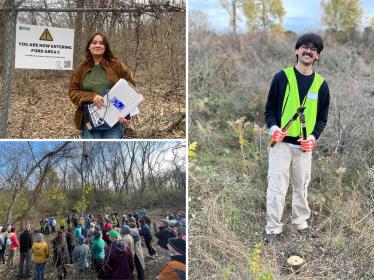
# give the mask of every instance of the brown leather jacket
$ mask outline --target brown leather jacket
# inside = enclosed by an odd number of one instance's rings
[[[83,87],[82,89],[84,79],[88,71],[92,69],[89,65],[85,65],[81,62],[76,68],[71,78],[69,89],[69,98],[77,107],[74,118],[75,125],[77,129],[82,130],[83,128],[83,103],[90,102],[92,103],[94,98],[97,94],[95,92],[83,91]],[[128,67],[117,59],[118,60],[114,60],[109,64],[104,62],[100,64],[106,71],[107,77],[112,86],[120,79],[123,78],[135,86],[136,84],[131,72]]]

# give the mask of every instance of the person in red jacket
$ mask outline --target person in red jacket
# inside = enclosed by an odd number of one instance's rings
[[[108,244],[110,243],[109,236],[106,234],[109,233],[112,229],[112,224],[110,222],[109,218],[105,218],[104,232],[103,237],[104,241]]]
[[[7,246],[8,250],[7,267],[7,272],[11,272],[13,269],[13,262],[14,256],[17,250],[20,246],[16,233],[16,230],[14,226],[12,226],[10,230],[10,232],[8,236],[9,242]]]

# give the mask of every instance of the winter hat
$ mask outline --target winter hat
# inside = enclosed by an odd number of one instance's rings
[[[123,225],[122,229],[122,233],[126,235],[126,234],[130,234],[130,229],[127,225]]]
[[[168,244],[175,250],[181,254],[185,255],[186,253],[186,241],[182,239],[178,238],[169,238],[168,240]]]
[[[107,235],[113,237],[115,239],[119,239],[120,235],[118,231],[114,230],[112,230],[108,232]]]
[[[140,241],[140,236],[138,232],[134,229],[131,228],[130,231],[130,235],[132,236],[135,243],[139,241]]]
[[[84,244],[85,243],[85,239],[83,235],[80,235],[78,238],[77,242],[79,243],[77,244]]]
[[[41,233],[37,233],[36,236],[36,242],[42,242],[44,238],[43,234]]]
[[[161,222],[166,226],[170,225],[169,224],[168,220],[164,219],[161,219]]]

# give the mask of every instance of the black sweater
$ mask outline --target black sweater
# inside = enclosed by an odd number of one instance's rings
[[[20,236],[20,252],[22,252],[24,253],[29,251],[32,247],[33,242],[31,233],[28,231],[24,231]]]
[[[168,249],[167,245],[169,237],[170,238],[174,238],[176,237],[172,230],[167,227],[159,227],[159,231],[154,235],[158,238],[158,245],[163,248],[166,249]]]
[[[271,84],[265,110],[265,120],[269,129],[274,125],[281,126],[281,115],[282,107],[288,81],[286,75],[283,70],[275,74]],[[326,81],[324,81],[320,88],[318,93],[317,116],[316,123],[312,133],[316,140],[319,138],[325,127],[327,122],[330,99],[330,95],[328,85]],[[303,75],[294,67],[296,77],[298,85],[300,100],[302,101],[307,94],[310,87],[314,79],[315,73],[308,76]],[[290,137],[286,136],[283,141],[284,142],[295,144],[299,144],[298,137]]]

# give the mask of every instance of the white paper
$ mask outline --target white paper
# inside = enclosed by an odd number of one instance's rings
[[[144,98],[142,95],[137,93],[133,87],[129,85],[127,81],[121,78],[104,97],[104,104],[101,108],[96,110],[96,112],[111,128],[117,123],[120,116],[126,116],[132,112],[136,112],[137,107]]]
[[[136,115],[140,113],[139,109],[137,108],[139,107],[135,107],[134,109],[129,112],[130,116],[131,117]]]

